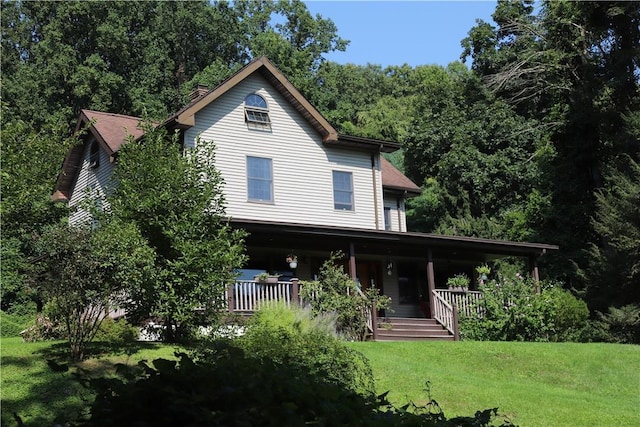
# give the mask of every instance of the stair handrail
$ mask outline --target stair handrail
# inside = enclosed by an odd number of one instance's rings
[[[374,326],[374,322],[375,312],[374,314],[375,306],[375,301],[369,301],[369,299],[363,292],[359,287],[355,287],[357,292],[368,304],[369,309],[365,310],[366,324],[367,328],[369,332],[375,334]]]
[[[451,304],[444,299],[440,294],[433,290],[434,300],[434,319],[454,335],[454,340],[459,340],[458,315],[456,306]]]

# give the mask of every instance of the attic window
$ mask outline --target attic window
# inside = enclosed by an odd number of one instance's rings
[[[249,95],[245,99],[245,122],[250,123],[265,125],[269,125],[270,121],[267,103],[263,97],[254,93]]]
[[[99,146],[98,142],[94,140],[91,144],[90,148],[89,165],[90,168],[96,168],[99,166],[100,162],[100,157]]]

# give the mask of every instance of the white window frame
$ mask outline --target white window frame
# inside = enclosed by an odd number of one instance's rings
[[[271,158],[260,157],[256,156],[247,156],[246,159],[247,183],[247,200],[253,202],[274,203],[273,178],[273,162]],[[252,185],[268,182],[268,189],[269,193],[268,198],[252,197]],[[260,174],[256,174],[251,164],[253,161],[268,162],[268,168],[264,170],[268,172],[268,176],[260,176]],[[261,189],[255,188],[256,192]]]
[[[332,170],[332,175],[334,203],[334,209],[341,211],[355,211],[354,202],[353,179],[353,173],[349,171]],[[341,179],[346,177],[350,178],[348,179],[349,188],[344,187]],[[337,196],[344,196],[348,194],[349,202],[345,202],[345,199]]]
[[[268,105],[265,98],[260,95],[255,93],[250,93],[245,99],[244,106],[245,118],[245,122],[261,125],[269,125],[271,124]]]

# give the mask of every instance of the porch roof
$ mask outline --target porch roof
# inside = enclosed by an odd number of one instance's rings
[[[349,244],[353,243],[357,255],[367,254],[418,257],[427,257],[427,250],[431,249],[434,259],[453,259],[470,260],[482,262],[509,256],[528,257],[537,257],[547,252],[560,249],[557,245],[537,243],[519,242],[413,232],[400,232],[290,223],[267,221],[232,219],[231,224],[235,227],[241,228],[251,233],[246,242],[252,246],[310,249],[331,251],[340,249],[348,253]]]

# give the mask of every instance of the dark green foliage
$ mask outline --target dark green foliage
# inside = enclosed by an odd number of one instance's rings
[[[207,360],[194,360],[181,353],[178,361],[155,359],[152,367],[141,361],[136,374],[120,366],[121,378],[91,380],[90,384],[98,394],[91,408],[91,419],[78,425],[101,426],[126,425],[163,427],[167,426],[302,426],[307,425],[330,426],[451,426],[512,426],[508,421],[495,420],[497,409],[478,411],[473,417],[460,417],[448,420],[433,399],[427,406],[406,405],[396,409],[385,400],[385,395],[377,397],[359,395],[311,372],[300,371],[293,366],[279,363],[266,357],[256,358],[230,343],[217,342],[212,344]]]
[[[95,341],[107,342],[112,344],[121,345],[133,342],[138,339],[139,332],[139,328],[132,325],[125,319],[113,319],[109,317],[103,320],[94,338]]]
[[[47,123],[37,128],[30,125],[28,121],[12,120],[6,103],[3,98],[0,131],[2,197],[0,201],[0,210],[2,221],[2,273],[0,277],[1,306],[3,310],[22,310],[22,306],[29,305],[35,302],[41,307],[41,299],[34,284],[29,282],[31,266],[30,260],[36,256],[35,242],[48,226],[58,223],[67,215],[68,211],[64,205],[51,203],[50,198],[62,160],[74,141],[66,135],[66,123],[51,117]],[[3,20],[5,11],[3,3]]]
[[[614,237],[591,221],[600,203],[598,194],[616,193],[616,184],[605,179],[620,157],[626,155],[637,161],[640,150],[637,115],[640,90],[637,71],[640,64],[640,5],[637,1],[621,2],[570,2],[544,1],[535,10],[533,1],[499,1],[493,16],[496,26],[481,22],[469,32],[469,37],[463,41],[464,57],[471,57],[473,70],[500,97],[508,101],[523,118],[539,123],[541,134],[538,144],[540,148],[534,161],[542,172],[536,186],[544,202],[541,206],[545,221],[528,219],[537,239],[560,244],[561,251],[547,271],[557,277],[561,277],[570,286],[587,291],[586,296],[592,308],[603,310],[611,304],[619,305],[637,300],[637,293],[618,290],[630,283],[617,272],[625,269],[624,262],[606,242],[622,235],[617,230]]]
[[[549,341],[553,342],[578,340],[587,324],[589,313],[586,303],[554,284],[535,283],[531,280],[517,276],[513,278],[502,278],[498,280],[492,280],[480,286],[483,296],[478,305],[482,312],[481,318],[469,317],[461,319],[461,333],[464,339],[496,341]],[[542,288],[540,294],[536,290],[536,285]]]
[[[593,328],[592,339],[600,341],[619,343],[627,343],[640,344],[640,306],[634,305],[627,305],[619,308],[610,307],[607,313],[604,314],[597,311],[597,319],[593,323]]]
[[[625,156],[619,167],[609,169],[606,177],[607,189],[596,193],[597,210],[593,219],[593,226],[602,238],[601,245],[592,244],[587,252],[589,263],[586,273],[588,282],[586,295],[593,309],[602,310],[609,306],[621,306],[627,302],[640,303],[640,164]]]
[[[198,140],[197,147],[182,152],[176,138],[168,136],[163,129],[148,130],[142,143],[128,143],[121,148],[114,178],[117,185],[108,199],[111,209],[108,216],[137,230],[153,257],[152,265],[148,266],[148,277],[128,286],[127,311],[138,321],[151,316],[159,317],[165,326],[162,337],[169,342],[193,337],[197,326],[212,324],[225,302],[226,284],[233,280],[233,272],[242,266],[245,258],[243,240],[244,232],[232,229],[224,215],[225,204],[222,189],[222,179],[214,164],[215,158],[213,144]]]

